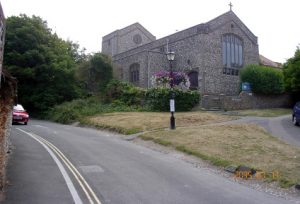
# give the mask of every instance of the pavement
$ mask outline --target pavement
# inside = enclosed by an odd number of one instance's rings
[[[196,168],[192,165],[182,160],[127,141],[112,133],[91,129],[58,124],[44,121],[32,120],[27,126],[17,125],[13,126],[11,138],[13,149],[9,160],[8,173],[9,186],[5,190],[6,199],[3,203],[41,204],[56,203],[96,203],[133,204],[137,203],[148,204],[180,204],[184,203],[189,204],[241,204],[273,204],[300,203],[300,200],[286,200],[245,186],[202,168]]]

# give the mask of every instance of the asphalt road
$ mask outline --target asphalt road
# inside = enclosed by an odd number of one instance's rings
[[[268,125],[269,126],[268,128],[272,135],[277,136],[282,139],[286,141],[291,144],[296,145],[300,147],[300,127],[298,126],[293,125],[292,120],[292,116],[290,115],[286,116],[284,116],[273,118],[275,119],[270,119]]]
[[[9,162],[8,177],[10,184],[6,190],[6,203],[22,203],[26,204],[45,203],[98,203],[133,204],[137,203],[146,204],[177,204],[193,204],[236,204],[254,204],[272,204],[297,203],[293,201],[288,201],[247,187],[204,169],[195,168],[190,164],[166,154],[155,151],[124,140],[109,133],[90,129],[57,124],[48,122],[32,120],[27,126],[19,125],[13,126],[11,141],[14,148]]]

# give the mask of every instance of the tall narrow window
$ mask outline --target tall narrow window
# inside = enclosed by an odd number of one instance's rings
[[[233,34],[224,34],[222,38],[222,51],[223,57],[222,55],[224,69],[223,70],[223,74],[232,75],[238,75],[239,71],[239,70],[243,65],[243,43],[241,39],[237,36]]]
[[[226,53],[226,42],[227,41],[223,40],[222,45],[223,46],[222,50],[223,56],[223,66],[225,67],[227,63],[227,61],[226,58],[227,60],[226,56],[227,58]]]
[[[130,82],[135,83],[133,84],[138,84],[139,80],[139,73],[140,65],[137,63],[135,63],[131,65],[129,70],[130,74]]]
[[[195,90],[198,88],[198,72],[196,71],[191,71],[188,75],[190,82],[190,89]]]

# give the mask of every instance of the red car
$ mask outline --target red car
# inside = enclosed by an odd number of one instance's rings
[[[21,122],[25,124],[23,125],[27,125],[27,124],[29,120],[29,115],[23,107],[22,105],[18,104],[17,105],[13,107],[13,123],[14,123],[18,122],[17,123]]]

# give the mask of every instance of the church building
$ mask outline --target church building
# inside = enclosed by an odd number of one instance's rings
[[[113,32],[103,37],[102,42],[102,52],[111,56],[115,65],[115,73],[120,80],[128,81],[140,87],[151,88],[151,78],[155,72],[162,70],[169,70],[169,63],[166,57],[166,52],[171,51],[175,52],[175,59],[172,64],[174,71],[183,71],[189,76],[192,88],[197,89],[202,95],[217,95],[221,94],[230,95],[238,95],[240,90],[240,82],[239,77],[240,71],[246,64],[259,64],[259,51],[257,38],[237,16],[231,9],[229,11],[212,20],[175,33],[171,35],[158,39],[140,24],[136,23],[122,29]]]

